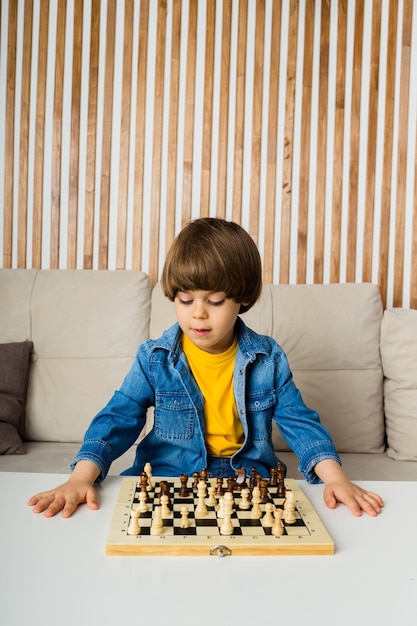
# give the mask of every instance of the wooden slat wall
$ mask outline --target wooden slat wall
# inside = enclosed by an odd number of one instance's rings
[[[60,0],[0,0],[0,267],[142,269],[157,281],[168,245],[184,223],[199,216],[215,215],[240,222],[257,242],[263,259],[265,281],[287,283],[378,282],[386,306],[417,307],[417,6],[411,0]]]

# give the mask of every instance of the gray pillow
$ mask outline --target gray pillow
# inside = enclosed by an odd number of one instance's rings
[[[30,366],[30,358],[33,348],[33,341],[24,341],[26,342],[0,344],[0,454],[26,454],[20,434],[24,422]]]

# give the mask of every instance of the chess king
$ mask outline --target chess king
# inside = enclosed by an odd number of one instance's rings
[[[320,422],[318,414],[306,406],[294,382],[285,353],[273,338],[255,333],[243,321],[244,314],[258,301],[262,286],[260,253],[250,235],[239,224],[216,218],[201,218],[187,224],[176,238],[168,252],[161,279],[162,288],[168,299],[174,302],[177,322],[157,339],[150,339],[139,346],[134,362],[120,388],[92,421],[85,435],[84,442],[72,465],[72,474],[68,481],[52,490],[33,496],[28,503],[36,513],[44,511],[48,518],[60,511],[68,518],[83,501],[93,510],[99,506],[94,484],[105,478],[113,461],[132,446],[145,426],[147,409],[154,406],[154,426],[138,445],[133,465],[124,474],[138,475],[146,462],[150,462],[157,476],[177,476],[183,473],[190,474],[204,467],[214,476],[228,476],[243,468],[249,471],[254,464],[265,476],[277,463],[271,439],[272,421],[276,423],[287,442],[299,459],[299,469],[308,482],[325,482],[324,500],[331,509],[339,502],[346,504],[356,516],[363,511],[375,517],[384,505],[380,496],[351,483],[342,468],[330,435]]]

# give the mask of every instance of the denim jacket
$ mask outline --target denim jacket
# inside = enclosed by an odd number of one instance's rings
[[[181,474],[191,474],[208,466],[205,439],[204,399],[193,377],[182,349],[182,332],[176,323],[157,340],[148,340],[139,347],[134,363],[119,389],[92,421],[85,435],[84,442],[72,465],[83,459],[94,461],[101,470],[98,482],[104,479],[113,460],[123,454],[137,439],[145,423],[147,408],[154,406],[154,424],[152,430],[138,443],[134,465],[123,474],[140,475],[146,462],[151,462],[153,474],[158,476],[177,476]],[[262,475],[267,476],[270,468],[278,464],[272,442],[272,419],[276,422],[281,433],[299,459],[299,470],[309,482],[320,482],[314,471],[315,463],[327,458],[340,461],[329,434],[321,424],[317,413],[306,407],[298,390],[294,383],[285,353],[271,337],[260,335],[249,329],[239,317],[236,323],[238,345],[234,373],[234,392],[237,409],[244,431],[244,443],[231,459],[232,469],[245,468],[248,473],[254,465]]]

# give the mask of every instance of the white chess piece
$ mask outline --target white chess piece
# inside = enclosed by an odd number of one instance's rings
[[[161,535],[163,532],[162,510],[162,506],[155,506],[150,530],[150,534],[153,535]]]
[[[254,486],[252,493],[252,502],[251,519],[260,519],[262,516],[262,511],[260,505],[260,491],[259,487]]]
[[[181,516],[181,518],[179,522],[179,527],[184,529],[189,527],[190,525],[190,521],[188,516],[189,514],[188,508],[186,505],[182,505],[180,510]]]
[[[261,520],[262,526],[265,527],[272,527],[274,523],[274,519],[273,512],[274,506],[271,502],[267,502],[265,506],[265,513]]]
[[[242,510],[246,510],[250,509],[250,503],[249,496],[250,494],[249,489],[245,488],[241,490],[241,499],[239,503],[239,508]]]
[[[153,487],[154,487],[152,479],[152,467],[150,463],[149,462],[145,464],[144,469],[148,479],[147,491],[152,491]]]
[[[293,490],[286,490],[286,498],[284,502],[284,512],[283,516],[287,524],[291,524],[295,523],[296,519],[295,504],[295,495]]]
[[[282,536],[284,533],[284,529],[281,520],[283,511],[280,509],[276,508],[274,511],[274,516],[275,520],[273,525],[271,529],[271,534],[275,536]]]
[[[139,492],[139,503],[138,508],[141,514],[142,513],[146,513],[148,510],[148,506],[146,502],[147,496],[146,492]]]
[[[195,512],[196,517],[203,517],[207,516],[208,512],[207,506],[205,501],[207,493],[206,483],[204,481],[200,480],[198,484],[197,489],[198,503],[196,507]]]
[[[207,489],[208,493],[208,497],[206,501],[206,505],[210,507],[214,507],[217,505],[217,501],[214,494],[215,494],[215,487],[210,485]]]
[[[165,494],[160,497],[161,507],[161,514],[163,519],[171,518],[172,514],[168,504],[169,500],[168,496]]]
[[[138,519],[140,514],[140,512],[138,508],[132,508],[130,514],[130,520],[127,532],[128,535],[139,535],[141,531],[141,530]]]
[[[220,535],[231,535],[233,532],[233,524],[231,518],[233,510],[233,503],[234,501],[232,492],[225,492],[223,499],[223,521],[220,527]]]

